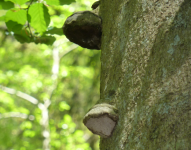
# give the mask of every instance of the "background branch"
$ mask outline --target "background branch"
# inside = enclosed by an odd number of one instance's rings
[[[0,114],[0,119],[13,118],[21,118],[25,119],[29,118],[30,120],[34,120],[34,116],[32,115],[28,115],[23,113],[17,112],[8,112],[10,113],[6,113]]]
[[[38,104],[38,100],[35,98],[25,93],[18,91],[17,91],[14,89],[10,88],[0,85],[0,89],[5,92],[10,94],[15,95],[21,98],[23,98],[23,99],[28,101],[33,104]]]

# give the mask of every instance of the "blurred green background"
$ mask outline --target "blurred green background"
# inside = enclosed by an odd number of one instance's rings
[[[14,37],[7,33],[5,23],[0,20],[0,150],[44,150],[49,148],[51,150],[99,150],[99,138],[88,131],[82,122],[84,116],[88,110],[96,103],[99,98],[100,66],[100,51],[85,49],[68,41],[64,36],[55,36],[57,40],[51,45],[28,43],[19,43]],[[62,27],[67,17],[77,11],[90,10],[94,0],[76,0],[76,2],[69,5],[57,6],[48,6],[49,12],[51,16],[51,21],[50,25],[58,28]],[[6,10],[0,10],[0,17],[6,13]]]

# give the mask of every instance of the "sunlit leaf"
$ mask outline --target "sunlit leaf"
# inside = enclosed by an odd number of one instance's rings
[[[62,144],[60,140],[55,140],[52,144],[54,147],[59,148],[61,145]]]
[[[0,103],[4,103],[8,105],[13,105],[14,103],[13,99],[10,97],[11,96],[6,93],[2,93],[4,92],[0,93],[0,98],[1,96],[0,101]]]
[[[30,112],[28,109],[23,107],[20,107],[18,108],[19,112],[26,114],[29,114]]]
[[[71,116],[66,114],[64,117],[64,121],[67,123],[70,123],[72,120]]]
[[[20,127],[22,130],[27,129],[31,129],[32,127],[32,123],[29,121],[24,121],[20,126]]]
[[[75,0],[46,0],[47,4],[52,5],[63,5],[68,4],[66,5],[73,3],[71,2],[75,2]]]
[[[50,22],[50,15],[49,15],[47,7],[43,4],[41,3],[37,3],[33,4],[30,6],[28,14],[29,14],[28,19],[29,17],[29,21],[32,27],[38,32],[43,33],[45,31],[46,31],[47,28]]]
[[[31,130],[25,130],[23,134],[25,137],[34,137],[35,136],[35,132]]]
[[[4,18],[6,23],[6,25],[9,31],[17,32],[17,31],[22,29],[23,25],[26,23],[27,19],[26,14],[26,10],[16,9],[17,8],[13,9],[12,9],[8,11],[7,12]]]
[[[62,111],[66,110],[70,110],[70,106],[64,101],[63,101],[59,103],[59,110]]]
[[[76,136],[79,137],[83,136],[83,132],[80,130],[76,130],[75,133]]]
[[[27,2],[28,1],[30,0],[4,0],[6,1],[10,1],[17,4],[21,5]]]

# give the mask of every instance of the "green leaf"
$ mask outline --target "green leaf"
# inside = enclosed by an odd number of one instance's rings
[[[70,115],[66,114],[65,116],[64,114],[63,120],[64,118],[64,122],[68,123],[72,122],[72,119]]]
[[[0,21],[4,21],[5,20],[5,16],[1,16],[0,19]]]
[[[46,34],[50,34],[53,35],[51,34],[63,35],[63,29],[61,28],[51,27],[47,29],[49,30],[43,33]]]
[[[28,12],[29,16],[28,15],[29,19],[29,23],[30,22],[32,27],[38,32],[43,33],[45,31],[46,31],[47,28],[50,22],[50,15],[48,14],[48,10],[45,6],[44,4],[40,3],[36,3],[32,5],[31,5]]]
[[[7,22],[6,23],[6,24],[9,30],[11,28],[10,32],[11,31],[16,32],[21,30],[23,26],[23,25],[16,23],[18,22],[9,21]],[[13,26],[12,27],[12,25],[13,25]]]
[[[2,9],[6,10],[10,9],[14,7],[14,3],[10,2],[6,2],[3,0],[1,0],[0,3],[0,9]]]
[[[27,2],[28,1],[30,0],[4,0],[6,1],[10,1],[17,4],[21,5]]]
[[[23,25],[26,23],[27,19],[26,14],[26,10],[14,9],[12,9],[8,11],[7,12],[4,18],[6,23],[6,25],[9,31],[17,32],[17,31],[22,29]]]
[[[29,36],[29,32],[26,30],[21,30],[16,32],[15,31],[14,36],[17,40],[18,41],[21,43],[29,43],[31,40]]]
[[[60,4],[62,5],[66,5],[67,4],[68,5],[72,3],[73,2],[75,2],[75,0],[60,0]]]
[[[62,111],[66,110],[70,110],[70,106],[64,101],[63,101],[59,103],[59,110]]]
[[[37,44],[42,43],[40,44],[44,43],[42,44],[52,45],[56,39],[55,37],[51,36],[44,36],[37,38],[34,42]]]
[[[31,129],[32,127],[32,123],[29,121],[25,121],[21,123],[23,124],[20,125],[20,127],[22,130],[27,129]]]
[[[50,5],[61,5],[72,4],[70,3],[75,2],[75,0],[46,0],[47,4]]]
[[[25,130],[23,133],[24,136],[27,137],[34,137],[35,135],[35,131],[29,130]]]
[[[19,23],[17,24],[21,24],[24,25],[25,24],[27,19],[26,14],[27,13],[26,10],[24,10],[13,8],[15,9],[12,9],[8,11],[7,12],[5,16],[5,20],[6,22],[10,20],[17,22]]]
[[[60,5],[60,1],[58,0],[46,0],[47,4],[50,5]]]

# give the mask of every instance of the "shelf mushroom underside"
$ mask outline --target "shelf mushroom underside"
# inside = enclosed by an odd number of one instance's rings
[[[116,124],[116,122],[115,122],[111,119],[107,116],[109,115],[104,115],[102,116],[98,117],[100,118],[91,118],[87,121],[86,125],[88,129],[92,131],[92,132],[101,136],[102,137],[109,137],[111,135],[114,128]]]
[[[84,123],[87,128],[95,134],[97,134],[104,138],[107,138],[111,136],[114,129],[118,120],[118,117],[116,113],[112,107],[107,107],[110,105],[105,106],[101,105],[101,107],[99,104],[99,107],[95,107],[89,111],[86,115],[84,119]]]

